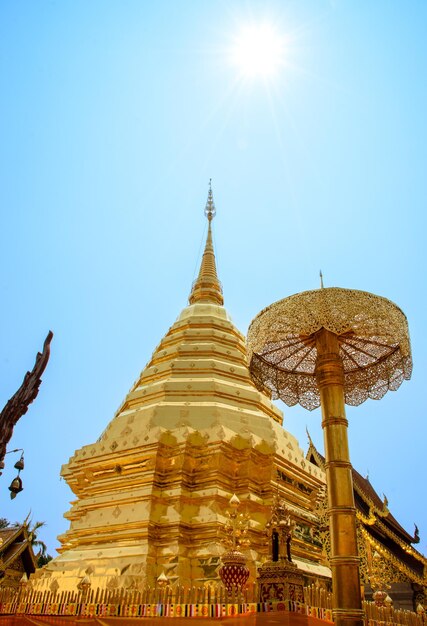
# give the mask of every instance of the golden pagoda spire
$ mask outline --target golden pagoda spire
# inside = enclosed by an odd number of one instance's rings
[[[217,275],[215,257],[212,239],[211,223],[216,213],[211,184],[211,178],[209,184],[209,188],[207,201],[205,209],[205,214],[208,220],[208,233],[204,251],[198,276],[193,284],[191,293],[189,299],[190,304],[204,302],[223,305],[223,298],[221,284]]]

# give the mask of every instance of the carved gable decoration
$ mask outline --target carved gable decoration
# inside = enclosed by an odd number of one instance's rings
[[[12,526],[0,530],[0,587],[18,588],[20,580],[25,572],[28,578],[36,569],[36,561],[28,534],[26,526]]]

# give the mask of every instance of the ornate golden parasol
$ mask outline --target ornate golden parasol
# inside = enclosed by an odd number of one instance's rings
[[[368,398],[379,399],[389,390],[396,390],[404,380],[411,377],[412,363],[407,320],[402,311],[390,301],[366,292],[334,288],[323,288],[319,290],[300,293],[272,304],[258,314],[251,324],[248,333],[248,346],[251,375],[257,386],[271,391],[273,397],[282,399],[288,405],[300,404],[311,411],[321,405],[324,435],[331,543],[331,564],[334,599],[334,618],[337,625],[360,626],[363,620],[356,536],[356,521],[345,411],[345,403],[358,406]]]

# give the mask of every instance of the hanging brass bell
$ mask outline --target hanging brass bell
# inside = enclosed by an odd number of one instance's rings
[[[22,454],[20,458],[15,464],[14,467],[18,470],[20,471],[24,469],[24,458]]]
[[[23,490],[22,481],[18,474],[12,481],[9,487],[9,489],[11,493],[11,499],[13,499],[16,497],[17,493],[21,492]]]

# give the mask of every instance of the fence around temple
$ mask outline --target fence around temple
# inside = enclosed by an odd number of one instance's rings
[[[320,619],[332,623],[331,595],[324,588],[314,584],[304,588],[304,603],[295,602],[290,598],[279,601],[258,602],[258,590],[255,584],[241,591],[236,588],[230,595],[222,584],[214,584],[209,586],[188,588],[180,587],[146,588],[142,591],[138,590],[123,590],[91,589],[76,591],[64,591],[60,593],[47,590],[42,592],[23,587],[18,590],[0,589],[0,615],[7,616],[32,615],[36,616],[93,617],[117,617],[136,618],[159,617],[199,617],[222,618],[231,616],[278,611],[288,611]],[[365,620],[366,626],[383,626],[387,624],[399,626],[427,626],[427,619],[424,615],[405,610],[396,610],[391,607],[378,607],[372,602],[364,602]]]

